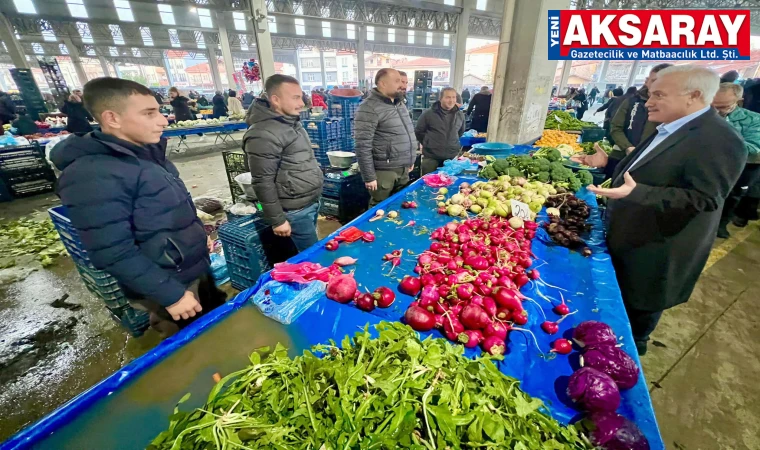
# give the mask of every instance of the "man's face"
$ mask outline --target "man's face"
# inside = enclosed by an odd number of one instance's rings
[[[738,99],[733,91],[729,90],[719,90],[716,94],[713,100],[712,105],[722,117],[725,117],[732,112],[737,107]]]
[[[455,107],[456,103],[456,92],[451,90],[446,90],[443,94],[440,101],[441,103],[441,107],[445,110],[450,110]]]
[[[385,75],[380,81],[378,85],[378,90],[384,95],[388,97],[393,98],[398,96],[403,92],[402,88],[402,82],[401,77],[398,71],[394,70],[389,70]]]
[[[304,107],[303,96],[300,85],[292,83],[282,83],[278,90],[270,96],[270,101],[272,106],[275,111],[288,116],[298,116],[303,108]]]
[[[169,91],[169,96],[172,100],[173,99],[179,95],[176,91]]]
[[[689,114],[689,110],[692,105],[699,100],[700,93],[697,91],[687,91],[683,88],[684,82],[682,75],[676,73],[657,78],[651,85],[649,99],[645,105],[648,110],[648,119],[654,122],[669,123]]]
[[[78,89],[76,89],[72,91],[72,94],[78,96],[80,98],[83,96],[82,91]]]
[[[125,139],[136,144],[151,144],[158,143],[165,128],[168,124],[167,120],[159,111],[159,106],[154,97],[150,95],[132,95],[125,101],[119,111],[107,110],[101,114],[101,124],[109,129],[116,131]]]
[[[403,93],[404,94],[406,94],[408,86],[408,76],[406,75],[400,75],[401,85],[399,91]]]
[[[652,84],[656,81],[658,77],[657,72],[650,72],[646,79],[645,80],[644,85],[648,88],[646,89],[651,89]]]

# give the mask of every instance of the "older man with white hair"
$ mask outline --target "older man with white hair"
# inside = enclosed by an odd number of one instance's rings
[[[741,138],[730,124],[710,106],[719,86],[719,76],[708,69],[690,65],[670,67],[659,72],[657,80],[651,85],[647,103],[648,120],[660,123],[655,134],[641,143],[619,163],[612,178],[612,189],[589,187],[592,192],[609,198],[607,220],[607,241],[639,354],[646,353],[649,336],[656,326],[664,310],[687,301],[708,258],[720,220],[724,202],[740,175],[748,157]]]
[[[730,82],[724,82],[713,100],[712,105],[720,116],[725,117],[743,138],[748,157],[747,163],[737,183],[732,190],[724,205],[721,221],[717,234],[717,238],[729,238],[730,234],[727,228],[728,223],[736,212],[738,218],[744,217],[753,213],[757,215],[758,200],[752,195],[747,195],[749,190],[755,188],[760,182],[760,114],[738,106],[738,102],[743,96],[743,86]]]

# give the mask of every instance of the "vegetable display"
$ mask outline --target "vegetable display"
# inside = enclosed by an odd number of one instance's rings
[[[586,223],[586,219],[590,216],[590,208],[586,202],[570,194],[564,194],[548,198],[546,202],[547,207],[547,212],[550,218],[548,222],[542,224],[554,243],[566,247],[578,250],[585,256],[590,256],[592,252],[580,235],[591,231],[591,225]]]
[[[585,128],[593,128],[598,126],[594,123],[582,121],[578,119],[569,113],[564,111],[550,111],[547,115],[544,128],[554,130],[581,130]]]
[[[219,125],[228,122],[228,117],[221,117],[217,119],[205,119],[191,120],[181,121],[171,124],[166,128],[182,128],[202,126],[210,126]]]
[[[555,153],[548,150],[543,153],[539,151],[539,155],[545,154],[554,160],[551,160],[541,156],[515,155],[510,156],[505,159],[498,159],[481,170],[479,176],[488,179],[493,179],[503,175],[511,177],[523,177],[543,183],[551,183],[557,190],[561,188],[576,191],[593,182],[593,177],[588,171],[582,170],[575,173],[570,169],[564,166],[557,156],[558,151]]]
[[[619,407],[621,398],[619,390],[615,382],[609,375],[590,367],[583,367],[573,373],[569,380],[567,391],[568,396],[581,408],[590,411],[608,411],[613,412]]]
[[[44,268],[54,263],[54,257],[66,254],[66,250],[51,220],[38,221],[29,219],[20,219],[14,221],[4,222],[0,228],[0,245],[3,249],[3,258],[0,262],[0,268],[14,267],[16,263],[15,257],[27,255],[34,255]]]
[[[556,147],[562,144],[570,145],[576,152],[582,151],[582,147],[578,143],[578,135],[557,130],[552,130],[548,129],[543,131],[542,137],[533,144],[535,147]]]
[[[632,422],[620,415],[613,412],[598,412],[591,415],[587,422],[591,431],[591,437],[594,444],[602,447],[607,450],[649,450],[650,446],[647,440],[639,428]]]
[[[613,146],[605,140],[601,141],[593,142],[585,142],[579,145],[583,148],[584,153],[588,155],[592,155],[596,153],[594,146],[597,143],[605,152],[608,156],[613,150]]]
[[[514,177],[507,175],[500,175],[497,180],[486,182],[479,181],[472,184],[462,183],[459,188],[459,192],[443,202],[438,203],[438,213],[456,217],[468,217],[468,211],[484,218],[495,216],[506,218],[511,214],[511,205],[510,200],[518,200],[528,205],[534,217],[541,209],[545,200],[549,195],[556,194],[557,190],[551,185],[537,181],[529,181],[525,178],[520,176]],[[438,199],[444,199],[440,195]]]
[[[153,440],[150,449],[252,448],[259,449],[441,449],[452,448],[591,449],[593,445],[572,425],[565,427],[543,412],[543,402],[520,391],[518,381],[501,373],[488,356],[471,359],[462,356],[462,347],[454,346],[441,339],[420,339],[414,331],[402,324],[383,322],[376,326],[377,338],[372,338],[366,329],[351,338],[345,337],[340,346],[333,342],[316,347],[291,360],[285,348],[279,345],[272,351],[262,348],[250,356],[251,365],[222,379],[212,390],[204,406],[188,412],[175,410],[168,427]]]

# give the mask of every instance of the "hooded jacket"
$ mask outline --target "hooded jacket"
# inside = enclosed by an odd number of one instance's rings
[[[409,112],[402,100],[393,100],[381,94],[375,87],[367,99],[362,102],[357,110],[355,118],[355,149],[362,177],[365,183],[377,180],[376,170],[384,170],[413,167],[415,161],[418,144],[414,134],[414,129]]]
[[[648,112],[645,105],[649,97],[648,89],[644,86],[632,96],[623,100],[610,123],[610,134],[612,139],[621,150],[620,152],[615,152],[610,155],[617,159],[622,159],[625,155],[625,150],[630,147],[635,147],[646,140],[654,134],[659,123],[648,121]]]
[[[178,96],[173,99],[170,102],[174,110],[175,120],[176,122],[190,120],[194,120],[195,118],[190,109],[189,104],[189,98],[182,96]]]
[[[217,94],[212,98],[213,110],[213,118],[219,118],[227,115],[228,111],[224,98],[221,94]]]
[[[52,161],[61,172],[56,189],[72,223],[79,233],[83,244],[94,266],[114,276],[129,298],[145,298],[156,301],[163,306],[170,306],[180,299],[189,285],[207,271],[209,264],[206,235],[203,224],[197,217],[195,206],[175,166],[165,158],[166,139],[155,145],[139,146],[97,131],[81,136],[73,135],[54,147],[50,156]]]
[[[744,145],[747,150],[748,156],[747,163],[752,164],[760,164],[760,114],[738,106],[725,117],[744,140]]]
[[[423,146],[423,155],[427,157],[442,160],[452,159],[457,156],[461,148],[459,139],[465,131],[465,115],[456,106],[447,111],[442,108],[438,100],[432,107],[424,111],[416,122],[415,133],[417,139]]]
[[[268,224],[274,227],[281,225],[287,220],[285,212],[303,209],[320,199],[324,177],[317,161],[308,136],[298,117],[285,116],[272,111],[267,100],[259,98],[252,105],[246,120],[250,127],[243,138],[243,147],[247,155],[252,178],[253,188],[263,208],[264,217]]]
[[[72,133],[86,133],[94,130],[90,124],[92,117],[81,102],[76,102],[66,101],[60,109],[62,113],[66,114],[68,118],[67,123],[66,130]]]

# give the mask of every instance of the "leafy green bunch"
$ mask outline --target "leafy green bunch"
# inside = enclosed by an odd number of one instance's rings
[[[316,450],[409,448],[418,450],[480,448],[530,450],[591,449],[590,442],[573,426],[563,426],[546,414],[541,400],[532,398],[520,390],[518,381],[501,373],[488,356],[470,359],[463,356],[463,348],[442,339],[427,338],[423,340],[407,325],[383,322],[376,326],[377,337],[373,338],[367,328],[352,338],[346,336],[339,348],[335,343],[320,345],[291,360],[285,348],[279,345],[272,351],[262,349],[252,354],[250,367],[226,377],[215,386],[203,407],[187,412],[174,411],[169,428],[154,440],[148,449],[312,449]]]
[[[45,267],[53,264],[53,258],[66,253],[65,249],[53,224],[50,219],[39,221],[28,219],[21,219],[0,224],[0,248],[3,248],[3,256],[9,257],[0,262],[0,268],[11,267],[17,263],[13,257],[27,255],[35,255],[36,259]]]

